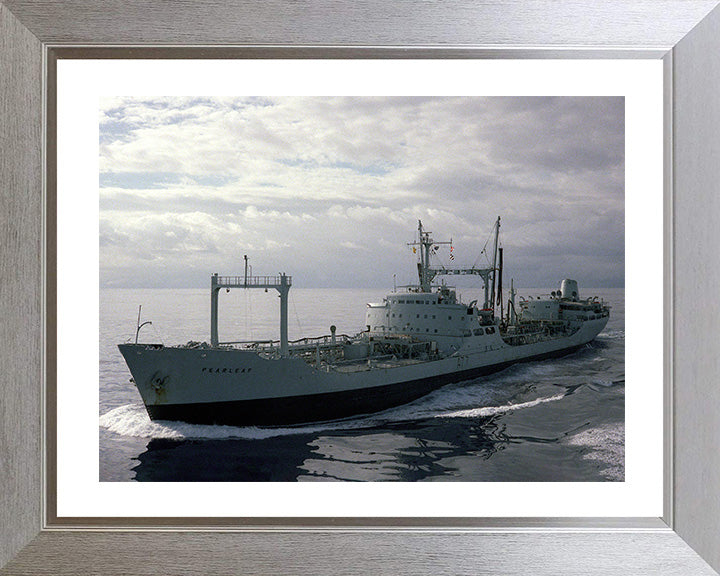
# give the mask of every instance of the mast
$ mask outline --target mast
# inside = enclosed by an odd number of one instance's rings
[[[497,260],[498,252],[498,243],[500,224],[500,216],[498,216],[495,226],[494,251],[493,249],[492,280],[491,300],[493,311],[495,307],[496,295]]]
[[[427,270],[429,263],[429,233],[424,233],[421,220],[418,220],[418,236],[421,247],[421,251],[420,258],[421,256],[420,278],[419,277],[422,292],[429,291],[427,279]]]
[[[432,239],[431,234],[423,229],[422,222],[418,219],[418,239],[414,242],[408,243],[415,251],[418,246],[420,251],[418,264],[419,290],[423,292],[432,292],[432,281],[439,275],[476,275],[482,277],[484,285],[485,299],[484,308],[494,307],[495,293],[495,281],[497,261],[498,237],[500,221],[499,216],[495,226],[495,241],[493,263],[492,268],[451,268],[443,266],[430,266],[430,258],[433,248],[437,251],[437,246],[443,244],[452,245],[452,240],[448,242],[437,242]],[[492,297],[488,298],[489,288],[489,280],[492,273],[493,279]]]
[[[452,244],[452,241],[448,242],[435,242],[431,236],[431,232],[424,231],[421,220],[418,220],[418,241],[407,244],[415,247],[419,247],[420,252],[418,266],[418,272],[420,288],[420,292],[430,292],[433,279],[440,271],[430,268],[430,260],[431,250],[435,245],[448,244]]]
[[[499,249],[499,258],[498,273],[499,275],[497,288],[498,292],[497,302],[500,306],[500,317],[502,320],[503,314],[502,286],[503,268],[503,249],[501,246]]]
[[[515,300],[516,292],[514,288],[514,282],[511,278],[510,298],[508,302],[508,319],[509,323],[513,325],[516,323]]]

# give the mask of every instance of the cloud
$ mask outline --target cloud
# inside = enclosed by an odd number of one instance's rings
[[[383,98],[262,97],[257,98],[108,98],[101,102],[100,140],[101,282],[108,286],[204,285],[210,272],[233,273],[246,252],[259,273],[287,270],[299,286],[391,286],[394,272],[405,281],[414,281],[414,259],[407,245],[416,232],[418,218],[440,239],[453,237],[460,265],[471,265],[477,258],[497,215],[502,215],[506,263],[521,286],[553,283],[566,275],[586,278],[586,285],[615,286],[624,283],[624,102],[622,98]]]

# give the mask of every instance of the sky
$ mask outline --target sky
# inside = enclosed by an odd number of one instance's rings
[[[210,274],[243,275],[243,255],[248,255],[254,275],[290,274],[295,287],[385,288],[417,282],[416,256],[407,244],[416,238],[419,218],[437,241],[453,241],[453,262],[446,245],[438,249],[435,264],[456,267],[487,266],[490,249],[481,254],[496,218],[500,216],[506,283],[512,276],[519,287],[554,287],[565,277],[577,279],[581,287],[622,287],[624,283],[624,99],[620,97],[169,97],[160,98],[114,97],[100,100],[100,279],[102,287],[208,287]]]

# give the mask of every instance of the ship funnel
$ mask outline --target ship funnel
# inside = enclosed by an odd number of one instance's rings
[[[579,294],[578,285],[577,281],[570,279],[563,279],[561,283],[561,295],[563,299],[568,299],[572,301],[579,301]]]

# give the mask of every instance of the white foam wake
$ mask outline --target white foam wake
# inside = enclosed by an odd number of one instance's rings
[[[606,339],[610,340],[617,339],[624,340],[625,336],[624,330],[608,330],[600,333],[597,337],[599,339]]]
[[[504,403],[508,397],[509,382],[519,379],[517,375],[509,374],[493,385],[465,385],[452,389],[438,390],[414,402],[378,413],[343,420],[284,427],[241,427],[221,425],[204,425],[170,421],[151,420],[142,404],[128,404],[115,408],[100,416],[99,421],[100,426],[117,435],[140,438],[175,439],[239,439],[258,440],[281,436],[366,429],[390,424],[436,417],[465,418],[488,416],[530,407],[545,402],[560,400],[562,395],[519,403]],[[462,409],[474,405],[480,408]]]
[[[325,431],[359,429],[375,426],[379,422],[367,418],[354,420],[339,421],[302,426],[263,428],[253,426],[239,427],[220,425],[204,425],[170,421],[151,421],[143,405],[131,404],[118,407],[100,416],[99,422],[100,426],[118,435],[142,438],[175,439],[239,439],[258,440],[280,436],[317,433]]]
[[[100,416],[99,422],[101,426],[119,435],[146,438],[157,438],[180,439],[196,437],[209,438],[227,438],[233,435],[234,429],[225,426],[195,425],[177,422],[151,421],[142,405],[131,404],[118,407]]]
[[[457,411],[448,413],[438,414],[434,417],[451,418],[461,418],[486,417],[535,406],[543,403],[557,401],[562,399],[565,395],[557,395],[552,397],[540,398],[527,402],[497,406],[481,407]]]

